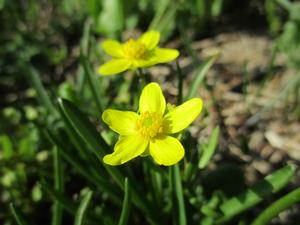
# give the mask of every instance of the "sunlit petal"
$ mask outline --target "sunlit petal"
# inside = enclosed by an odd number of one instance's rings
[[[148,31],[143,34],[142,35],[139,39],[139,41],[140,41],[145,45],[148,50],[151,50],[157,46],[159,42],[160,38],[160,33],[156,31]]]
[[[113,130],[118,133],[122,135],[131,135],[137,132],[135,128],[138,117],[139,117],[137,113],[128,111],[122,111],[110,109],[103,111],[102,118],[102,120]]]
[[[127,60],[123,59],[113,59],[100,66],[98,70],[98,73],[104,75],[109,75],[116,74],[122,72],[126,70],[131,66],[131,62]]]
[[[112,40],[106,40],[102,42],[102,47],[107,54],[113,57],[118,58],[123,57],[122,46],[118,41]]]
[[[157,83],[153,83],[153,82],[149,84],[142,90],[142,93],[139,100],[139,109],[140,113],[149,112],[156,112],[161,114],[162,115],[164,114],[166,105],[166,102],[161,89],[159,85]]]
[[[164,120],[167,122],[168,126],[168,133],[176,133],[182,130],[191,124],[200,113],[202,109],[203,105],[202,99],[198,98],[193,98],[180,105],[176,107],[165,115]]]
[[[149,147],[151,156],[154,158],[155,162],[159,164],[159,165],[170,166],[175,164],[183,158],[184,154],[184,149],[181,143],[175,138],[170,136],[167,136],[161,139],[155,139],[150,142],[150,146]]]
[[[179,51],[175,50],[177,49],[160,48],[156,48],[153,53],[153,55],[151,59],[151,64],[162,63],[168,62],[173,60],[177,58],[179,55]]]
[[[103,159],[104,163],[115,166],[115,165],[119,165],[125,163],[130,160],[142,154],[148,146],[149,142],[137,135],[133,135],[131,136],[122,136],[115,145],[114,152],[111,154],[106,155]]]

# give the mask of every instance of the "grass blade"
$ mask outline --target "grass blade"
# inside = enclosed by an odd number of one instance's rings
[[[82,200],[81,201],[79,206],[75,215],[74,225],[83,225],[84,223],[87,210],[88,207],[92,196],[92,191],[90,190],[87,192],[86,192]]]
[[[191,88],[190,88],[187,96],[186,99],[189,99],[194,97],[197,95],[197,91],[199,87],[202,83],[207,73],[216,60],[218,56],[219,55],[215,55],[210,57],[201,63],[198,67],[195,73],[193,81]]]
[[[155,12],[155,14],[150,24],[149,29],[152,30],[150,29],[154,30],[158,30],[159,26],[160,23],[169,5],[170,1],[171,0],[162,0],[159,5],[159,6]]]
[[[61,157],[57,147],[54,147],[53,152],[53,160],[54,172],[55,190],[56,190],[62,193],[63,189],[63,171]],[[62,208],[58,201],[55,201],[53,207],[52,221],[52,225],[60,225],[62,221]]]
[[[298,202],[300,202],[300,188],[297,188],[281,198],[275,202],[270,206],[263,211],[254,221],[251,225],[266,225],[274,218],[280,214],[278,213],[280,213],[289,208],[294,204]]]
[[[87,79],[89,85],[91,89],[97,108],[98,114],[101,115],[103,111],[103,109],[101,101],[101,94],[100,92],[98,80],[97,81],[94,73],[93,73],[89,64],[88,61],[87,57],[81,54],[80,59],[81,62],[83,66],[85,75]]]
[[[75,214],[76,210],[76,206],[63,195],[59,192],[57,191],[48,184],[46,182],[42,181],[40,184],[43,190],[55,201],[59,202],[63,208],[67,210],[69,213],[74,214]]]
[[[177,74],[176,72],[178,79],[178,88],[177,101],[177,105],[180,105],[182,103],[183,87],[183,81],[185,77],[183,74],[179,64],[178,60],[176,60],[176,70]]]
[[[213,155],[216,149],[218,142],[219,135],[220,133],[220,129],[218,125],[217,127],[215,127],[212,133],[208,146],[203,147],[203,151],[198,165],[200,169],[203,169],[208,165],[209,161]]]
[[[27,74],[30,82],[35,89],[37,93],[37,97],[41,105],[44,105],[48,112],[49,113],[53,115],[57,115],[57,112],[54,106],[51,101],[49,96],[41,81],[40,77],[36,70],[32,67],[24,66],[25,75],[26,74]]]
[[[13,203],[10,203],[9,207],[12,214],[15,220],[18,225],[29,225],[25,220],[23,214],[19,209],[14,207]]]
[[[177,201],[179,214],[179,225],[186,225],[187,223],[186,218],[186,214],[184,201],[184,197],[183,193],[181,180],[179,168],[178,164],[177,164],[172,167],[173,183],[174,181],[173,187],[174,185],[175,196]]]
[[[98,133],[95,128],[86,117],[83,113],[78,110],[76,106],[75,106],[70,102],[66,100],[62,99],[59,99],[58,101],[61,112],[68,120],[71,125],[85,142],[92,147],[92,149],[97,156],[102,158],[105,154],[107,154],[110,148],[108,144],[105,141]],[[122,181],[122,185],[123,187],[123,183]]]
[[[124,193],[125,191],[124,199],[123,203],[122,210],[120,218],[118,225],[126,225],[128,224],[128,220],[131,209],[131,191],[130,186],[128,180],[128,178],[125,178],[124,185]]]
[[[107,192],[111,198],[111,200],[117,204],[117,205],[121,205],[122,204],[121,199],[118,195],[122,193],[115,187],[117,186],[112,185],[108,182],[108,178],[105,173],[104,175],[102,172],[101,176],[96,176],[85,166],[81,166],[85,164],[83,163],[79,160],[72,154],[68,154],[68,152],[66,152],[67,147],[63,146],[59,142],[53,135],[50,131],[46,131],[46,135],[51,143],[54,145],[58,146],[58,149],[63,158],[74,167],[79,174],[80,174],[93,184],[95,185],[103,191]]]
[[[230,199],[222,204],[220,208],[224,215],[224,217],[218,220],[217,223],[218,224],[228,221],[231,218],[239,214],[247,209],[252,207],[260,202],[264,199],[272,194],[277,192],[281,189],[288,184],[295,174],[295,166],[291,165],[288,165],[284,167],[267,176],[260,182],[251,188],[248,189],[239,195]]]

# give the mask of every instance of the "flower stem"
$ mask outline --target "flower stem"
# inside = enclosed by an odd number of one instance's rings
[[[268,224],[270,220],[277,216],[278,214],[286,209],[290,208],[292,205],[298,202],[300,202],[300,188],[298,188],[294,190],[281,198],[274,203],[263,211],[254,221],[251,225],[264,225]]]
[[[183,87],[183,82],[184,76],[180,67],[178,60],[176,60],[176,67],[178,79],[178,90],[177,101],[177,105],[181,104],[182,103]]]
[[[171,184],[174,188],[172,192],[173,197],[174,195],[173,202],[173,207],[175,206],[179,206],[177,207],[178,209],[179,216],[178,220],[177,218],[174,220],[180,222],[177,224],[181,225],[185,225],[187,224],[186,217],[185,206],[184,201],[184,197],[183,193],[181,180],[179,168],[179,165],[174,165],[171,169],[170,167],[171,179]],[[177,215],[176,213],[175,216]]]

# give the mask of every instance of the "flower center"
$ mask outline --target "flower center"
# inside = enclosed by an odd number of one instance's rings
[[[133,39],[129,39],[123,46],[123,50],[125,54],[128,58],[135,59],[144,59],[145,57],[146,50],[146,46],[142,43]]]
[[[141,135],[147,138],[152,138],[158,135],[159,134],[163,133],[163,120],[162,116],[155,112],[145,112],[141,114],[140,117],[137,122],[136,125],[137,130],[139,131]]]

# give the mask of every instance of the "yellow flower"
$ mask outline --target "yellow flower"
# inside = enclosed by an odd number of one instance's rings
[[[98,72],[103,75],[110,75],[122,72],[128,69],[134,69],[143,67],[147,67],[151,66],[155,64],[168,62],[173,60],[178,57],[179,53],[177,50],[173,49],[161,48],[157,47],[160,39],[160,33],[156,31],[148,31],[142,35],[138,40],[130,39],[126,42],[122,44],[117,41],[113,40],[106,40],[101,44],[105,52],[112,57],[112,59],[99,67]]]
[[[149,154],[151,155],[157,164],[168,166],[173,165],[183,158],[184,154],[184,149],[180,141],[171,135],[181,131],[192,123],[202,110],[203,101],[199,98],[193,98],[178,106],[173,108],[169,111],[166,110],[166,102],[161,89],[157,83],[149,83],[142,91],[139,101],[139,113],[128,111],[122,111],[111,109],[105,110],[102,115],[103,121],[114,131],[120,134],[119,139],[115,145],[113,153],[105,156],[103,160],[106,164],[113,165],[120,165],[140,155],[145,156]]]

